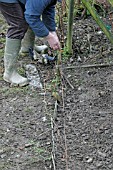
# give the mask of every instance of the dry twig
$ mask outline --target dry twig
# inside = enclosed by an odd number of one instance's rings
[[[69,85],[73,90],[74,88],[74,87],[70,82],[68,78],[63,74],[65,73],[62,73],[62,75]]]
[[[73,66],[62,67],[63,71],[65,69],[70,69],[83,68],[89,68],[96,67],[94,68],[101,67],[109,67],[113,66],[113,63],[105,63],[101,64],[95,64],[87,65]]]
[[[67,142],[66,135],[66,131],[65,126],[66,128],[65,116],[64,119],[64,132],[65,144],[65,156],[66,166],[66,170],[68,170],[68,160],[67,147]]]
[[[55,144],[54,135],[54,131],[53,118],[51,116],[51,122],[52,136],[52,153],[51,151],[53,165],[54,170],[56,170],[55,159]]]

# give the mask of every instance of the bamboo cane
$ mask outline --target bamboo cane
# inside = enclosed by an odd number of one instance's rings
[[[91,5],[88,0],[81,0],[85,6],[89,11],[91,15],[92,15],[96,22],[100,27],[103,31],[112,44],[113,44],[113,36],[110,32],[106,27],[105,25],[96,12],[94,7],[92,6]],[[111,1],[112,5],[113,4],[113,0],[108,0]]]
[[[69,54],[72,54],[72,39],[73,29],[73,25],[74,11],[74,0],[70,0],[69,7],[68,21],[67,35],[67,49]]]
[[[111,5],[113,6],[113,0],[108,0]]]

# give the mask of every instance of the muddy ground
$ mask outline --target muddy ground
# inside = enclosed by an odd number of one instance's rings
[[[19,60],[19,66],[21,66],[20,73],[24,74],[23,68],[26,64],[31,63],[35,65],[39,71],[44,89],[34,89],[28,86],[22,88],[16,87],[12,87],[2,79],[3,71],[3,56],[5,37],[5,32],[7,27],[2,19],[1,29],[0,56],[0,111],[0,170],[77,170],[113,170],[113,65],[113,48],[109,41],[92,18],[90,16],[85,19],[74,19],[73,42],[73,55],[70,59],[63,61],[63,72],[66,76],[63,80],[63,96],[64,102],[58,105],[58,113],[55,121],[52,119],[55,112],[55,100],[51,95],[50,88],[54,70],[54,64],[50,65],[45,65],[34,62],[27,56],[23,57],[21,56]],[[104,64],[104,66],[100,66],[97,64]]]

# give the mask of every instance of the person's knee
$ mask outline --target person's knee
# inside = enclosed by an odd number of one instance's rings
[[[28,28],[28,25],[26,21],[25,20],[21,20],[21,21],[14,25],[10,26],[8,30],[7,35],[8,38],[17,39],[23,39],[24,36]]]
[[[24,20],[18,24],[17,28],[18,32],[20,32],[22,38],[22,40],[28,28],[28,25],[26,21]]]

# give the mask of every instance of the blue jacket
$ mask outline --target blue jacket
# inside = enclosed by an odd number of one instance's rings
[[[24,4],[25,4],[25,18],[27,22],[31,28],[34,32],[36,36],[40,37],[44,37],[48,35],[49,33],[49,31],[55,31],[55,27],[56,27],[54,16],[55,18],[55,5],[57,1],[58,0],[0,0],[0,2],[13,3],[19,3],[19,1]]]

